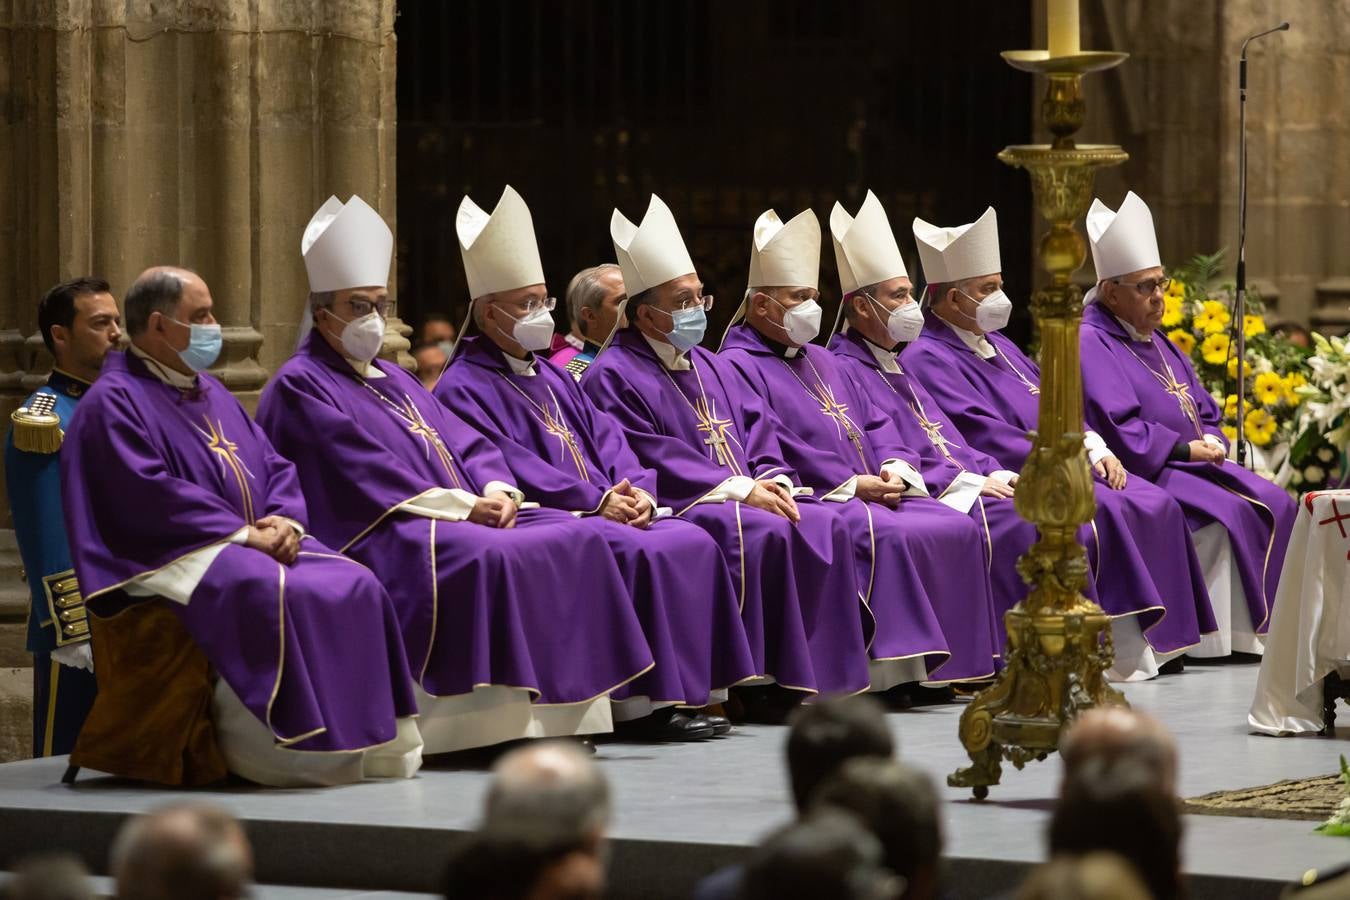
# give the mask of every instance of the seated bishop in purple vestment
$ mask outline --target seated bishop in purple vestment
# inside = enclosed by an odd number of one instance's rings
[[[929,307],[921,335],[904,350],[899,359],[911,376],[921,381],[970,445],[996,459],[1005,470],[1020,471],[1031,449],[1031,433],[1038,425],[1040,369],[998,330],[1006,325],[1013,304],[1003,291],[996,211],[989,207],[976,222],[954,227],[938,227],[916,218],[912,224],[928,285]],[[1198,645],[1201,635],[1215,631],[1203,575],[1180,508],[1167,495],[1141,479],[1131,478],[1100,436],[1088,430],[1083,440],[1095,475],[1096,514],[1090,528],[1080,533],[1104,610],[1113,617],[1116,661],[1108,676],[1119,680],[1151,677],[1174,657]]]
[[[75,566],[91,612],[114,612],[145,597],[168,603],[218,674],[211,716],[230,770],[273,786],[335,783],[377,774],[411,776],[420,762],[421,743],[412,720],[416,707],[396,618],[387,595],[371,572],[314,537],[294,467],[279,455],[222,383],[199,371],[213,362],[221,346],[209,291],[199,277],[185,270],[165,269],[144,273],[126,294],[126,324],[133,344],[127,354],[112,352],[70,426],[62,456],[65,509]],[[157,740],[182,740],[182,735],[157,735]]]
[[[523,199],[509,185],[490,216],[465,196],[456,220],[479,336],[462,341],[454,362],[437,384],[436,397],[498,446],[517,484],[534,501],[575,515],[576,532],[601,535],[617,558],[657,665],[615,695],[614,713],[620,735],[663,740],[699,739],[730,730],[729,721],[710,713],[686,714],[675,707],[698,708],[726,698],[726,689],[757,675],[741,620],[739,595],[716,542],[694,524],[658,513],[653,473],[638,466],[613,423],[590,407],[572,377],[535,355],[547,349],[554,328],[542,275],[531,218]],[[570,587],[583,596],[589,588],[584,578]]]
[[[355,196],[344,205],[333,198],[316,213],[301,243],[310,280],[312,329],[263,391],[257,419],[280,453],[294,461],[317,535],[375,571],[393,599],[418,696],[420,727],[428,752],[445,752],[521,738],[610,731],[609,694],[645,673],[654,663],[624,580],[602,535],[577,527],[572,515],[558,510],[517,510],[523,498],[502,455],[493,444],[434,398],[409,372],[376,358],[384,335],[392,235],[377,213]]]
[[[1094,434],[1094,446],[1089,455],[1100,471],[1094,483],[1096,516],[1083,537],[1091,570],[1105,611],[1113,617],[1117,655],[1112,677],[1127,679],[1151,677],[1165,660],[1199,644],[1201,635],[1215,630],[1203,576],[1181,509],[1167,495],[1141,479],[1127,478],[1117,490],[1100,472],[1119,463]],[[993,457],[1004,470],[1020,471],[1031,449],[1030,433],[1037,427],[1040,369],[1009,340],[995,331],[979,334],[964,328],[959,331],[930,309],[922,334],[901,353],[899,361],[911,375],[919,380],[972,447]],[[1002,288],[986,289],[974,279],[962,289],[979,298]],[[956,288],[946,289],[937,309],[955,317],[962,311],[947,309]],[[961,320],[977,328],[971,311]]]
[[[1100,281],[1084,311],[1080,340],[1086,418],[1119,454],[1127,469],[1167,492],[1183,508],[1204,565],[1220,630],[1194,651],[1197,655],[1221,656],[1233,651],[1261,653],[1288,541],[1298,507],[1281,487],[1225,458],[1229,446],[1221,427],[1221,410],[1197,376],[1189,358],[1159,332],[1167,280],[1159,259],[1151,214],[1142,200],[1131,192],[1116,213],[1097,200],[1089,213],[1088,229]]]

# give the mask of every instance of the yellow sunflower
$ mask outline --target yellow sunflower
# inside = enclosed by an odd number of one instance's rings
[[[1174,298],[1179,302],[1184,299],[1185,293],[1185,283],[1176,278],[1172,278],[1165,293],[1165,298],[1170,299]]]
[[[1168,332],[1167,337],[1189,357],[1194,348],[1196,340],[1193,334],[1186,330],[1178,328]]]
[[[1246,415],[1244,428],[1247,439],[1259,446],[1264,446],[1270,443],[1278,427],[1278,423],[1274,416],[1264,409],[1254,409]]]
[[[1205,338],[1201,346],[1202,357],[1205,362],[1214,365],[1223,365],[1227,358],[1230,340],[1226,334],[1214,333]]]
[[[1161,326],[1171,328],[1181,323],[1183,319],[1182,298],[1169,293],[1164,296],[1164,311],[1161,320]]]
[[[1253,395],[1261,403],[1268,406],[1276,405],[1285,395],[1285,380],[1275,372],[1264,372],[1256,376],[1253,388]]]
[[[1236,441],[1237,437],[1237,430],[1235,426],[1226,423],[1221,425],[1221,431],[1230,443]]]
[[[1224,419],[1231,421],[1236,419],[1237,409],[1237,398],[1236,394],[1229,394],[1226,398],[1224,406],[1223,415]]]
[[[1205,300],[1200,311],[1195,315],[1194,326],[1202,332],[1211,335],[1221,332],[1225,329],[1231,320],[1229,313],[1223,304],[1212,300]]]
[[[1285,401],[1291,406],[1296,406],[1300,404],[1303,398],[1297,391],[1297,389],[1306,385],[1307,381],[1306,377],[1301,373],[1295,372],[1286,377],[1283,381],[1284,397]]]
[[[1237,356],[1228,357],[1227,364],[1227,374],[1228,378],[1232,379],[1236,378],[1238,362]]]
[[[1258,315],[1249,315],[1244,315],[1244,331],[1245,337],[1249,339],[1254,336],[1262,334],[1267,331],[1263,317]]]

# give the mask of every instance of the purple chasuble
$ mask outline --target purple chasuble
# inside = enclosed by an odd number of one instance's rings
[[[891,421],[905,443],[919,454],[918,468],[932,496],[941,497],[962,473],[984,477],[1002,468],[995,459],[969,446],[965,438],[945,416],[937,403],[919,383],[904,371],[884,372],[865,339],[855,328],[832,337],[828,347],[839,357],[839,367],[858,393],[865,393]],[[1011,499],[978,496],[967,515],[980,526],[986,537],[986,564],[990,574],[999,630],[1000,646],[1006,643],[1002,616],[1026,595],[1028,588],[1016,569],[1016,562],[1037,538],[1036,528],[1017,514]],[[1095,599],[1095,591],[1090,584],[1086,592]]]
[[[717,544],[697,526],[677,519],[660,520],[643,530],[596,515],[608,488],[625,479],[656,496],[655,478],[633,458],[617,425],[605,414],[591,408],[571,376],[536,357],[534,376],[514,374],[500,348],[481,336],[464,340],[454,361],[434,390],[437,398],[496,445],[512,470],[516,487],[543,506],[581,514],[575,528],[601,533],[620,564],[657,666],[617,695],[647,696],[655,701],[677,701],[697,707],[707,705],[711,689],[724,689],[761,673],[754,668],[741,619],[737,593]]]
[[[257,419],[280,452],[295,461],[316,530],[329,542],[373,569],[389,591],[399,618],[414,677],[431,696],[464,695],[483,685],[529,688],[541,703],[576,703],[599,697],[638,677],[653,661],[614,558],[600,534],[578,531],[571,515],[553,510],[521,511],[515,528],[505,529],[414,514],[401,505],[437,489],[460,488],[479,496],[491,480],[510,482],[511,474],[501,454],[484,438],[441,404],[408,372],[383,360],[372,363],[386,377],[372,380],[359,375],[316,331],[264,388]]]
[[[273,514],[307,525],[308,517],[293,466],[278,455],[227,388],[207,374],[198,375],[198,387],[186,392],[163,383],[132,355],[112,351],[71,421],[61,456],[64,505],[74,563],[87,602],[96,613],[105,601],[112,611],[130,599],[122,590],[135,579],[162,569],[193,552],[225,541],[241,528]],[[260,550],[226,543],[184,605],[165,600],[226,683],[283,747],[308,751],[355,751],[388,742],[396,737],[396,718],[415,714],[416,706],[398,627],[388,596],[371,572],[307,534],[296,562],[287,567]]]
[[[618,330],[611,344],[586,371],[580,387],[599,411],[618,426],[637,463],[656,476],[653,492],[664,506],[710,533],[721,548],[742,602],[742,618],[757,668],[787,688],[819,694],[853,693],[869,688],[866,646],[871,622],[860,602],[849,531],[825,504],[799,500],[800,522],[736,501],[699,503],[730,477],[739,475],[759,479],[788,474],[758,398],[724,378],[717,359],[699,347],[690,351],[691,370],[669,371],[635,327]]]
[[[994,673],[1001,648],[987,567],[971,562],[985,560],[985,534],[970,518],[928,497],[904,498],[897,508],[853,499],[837,505],[852,528],[865,596],[876,621],[876,635],[869,653],[878,660],[923,656],[934,680],[967,680],[987,677]],[[882,463],[894,457],[916,465],[918,460],[888,419],[843,374],[834,355],[824,348],[806,345],[789,360],[782,345],[773,344],[744,323],[730,329],[720,355],[760,397],[778,426],[778,437],[786,462],[821,498],[860,474],[879,474]]]
[[[1156,652],[1167,653],[1197,645],[1201,634],[1217,630],[1199,561],[1182,510],[1167,494],[1140,478],[1129,478],[1123,490],[1114,490],[1094,476],[1095,518],[1078,535],[1085,545],[1102,607],[1111,616],[1137,615],[1145,639]],[[995,331],[985,335],[997,353],[991,360],[982,359],[943,321],[928,310],[923,333],[901,353],[900,360],[913,379],[920,381],[972,447],[998,460],[1003,469],[1021,470],[1032,447],[1030,434],[1037,426],[1039,403],[1039,368],[1008,339]]]
[[[1222,433],[1220,408],[1198,379],[1189,359],[1169,340],[1155,332],[1147,343],[1132,340],[1119,321],[1097,302],[1086,307],[1080,337],[1086,416],[1089,423],[1118,454],[1128,470],[1162,488],[1182,506],[1192,530],[1220,521],[1228,532],[1256,634],[1266,634],[1287,544],[1298,507],[1281,487],[1227,459],[1221,464],[1168,460],[1174,447],[1211,434],[1228,444]]]

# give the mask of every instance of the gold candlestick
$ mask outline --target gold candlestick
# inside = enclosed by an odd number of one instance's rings
[[[1051,275],[1051,286],[1034,294],[1031,307],[1041,335],[1041,384],[1038,429],[1017,485],[1014,505],[1021,516],[1037,526],[1039,539],[1018,562],[1019,572],[1032,589],[1006,616],[1005,667],[993,685],[977,695],[960,717],[959,736],[973,763],[948,776],[948,785],[972,788],[976,800],[988,797],[988,786],[999,783],[1004,758],[1018,768],[1057,749],[1061,731],[1079,712],[1096,705],[1125,704],[1123,696],[1107,684],[1104,675],[1114,656],[1109,617],[1081,592],[1089,577],[1086,553],[1076,536],[1079,527],[1094,517],[1093,481],[1083,446],[1083,407],[1078,335],[1082,312],[1082,292],[1069,278],[1085,261],[1087,245],[1075,226],[1089,207],[1096,168],[1121,164],[1129,156],[1117,145],[1076,145],[1072,137],[1086,116],[1080,85],[1084,73],[1119,65],[1127,54],[1084,51],[1053,59],[1047,51],[1007,51],[1001,55],[1016,68],[1049,75],[1040,114],[1054,136],[1054,144],[1009,146],[999,154],[1000,161],[1029,171],[1038,210],[1051,225],[1039,244],[1039,262]]]

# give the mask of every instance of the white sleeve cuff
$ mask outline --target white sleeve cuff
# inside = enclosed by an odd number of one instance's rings
[[[1011,485],[1018,477],[1018,473],[1008,470],[997,470],[989,476],[1005,485]]]
[[[943,494],[937,498],[943,504],[964,514],[969,512],[977,500],[983,487],[985,478],[974,473],[966,472],[960,472]]]
[[[1204,442],[1226,452],[1227,448],[1222,439],[1212,434],[1206,434],[1203,436]]]
[[[91,673],[94,672],[91,646],[87,636],[85,639],[63,645],[54,649],[50,653],[51,659],[67,667],[87,670]]]
[[[249,526],[245,526],[232,533],[227,539],[190,553],[163,568],[133,579],[125,588],[128,593],[138,596],[159,596],[187,606],[193,592],[217,557],[225,548],[227,544],[246,544]]]
[[[1095,465],[1102,460],[1115,455],[1108,447],[1100,435],[1093,431],[1086,431],[1084,437],[1084,446],[1088,453],[1088,458],[1091,465]]]
[[[292,529],[296,532],[297,536],[301,538],[305,537],[306,533],[305,529],[298,521],[282,516],[281,518],[290,525]]]
[[[855,475],[846,482],[825,495],[822,499],[826,501],[844,503],[854,498],[856,494],[856,484],[858,476]]]
[[[898,478],[906,484],[906,489],[901,496],[929,496],[929,492],[922,476],[914,466],[904,460],[896,458],[887,460],[881,465],[881,470]]]
[[[513,485],[500,481],[494,480],[488,482],[484,488],[483,494],[485,496],[495,492],[502,492],[507,494],[519,508],[524,501],[524,496],[523,492]]]
[[[744,502],[756,486],[755,480],[748,476],[741,475],[728,478],[710,493],[710,497],[715,496],[719,502],[729,500]]]
[[[460,489],[434,488],[400,505],[399,509],[415,515],[447,521],[462,521],[466,519],[479,498],[470,492]]]

